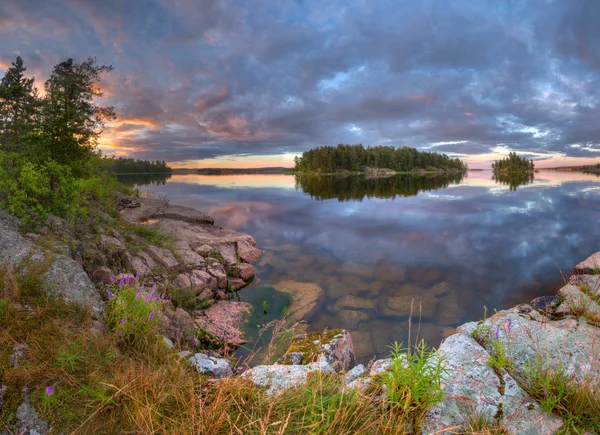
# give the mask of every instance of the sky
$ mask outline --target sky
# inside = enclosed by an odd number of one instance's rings
[[[600,1],[593,0],[329,0],[1,0],[0,5],[0,70],[5,71],[19,54],[40,88],[55,64],[70,57],[78,61],[92,57],[115,68],[103,76],[104,104],[114,105],[118,119],[106,126],[99,145],[104,154],[167,161],[174,167],[237,167],[292,166],[295,155],[313,147],[340,143],[403,146],[444,153],[465,160],[472,168],[482,168],[511,151],[535,160],[538,168],[600,162]]]

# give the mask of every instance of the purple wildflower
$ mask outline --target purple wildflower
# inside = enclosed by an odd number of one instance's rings
[[[107,295],[109,299],[111,299],[115,296],[113,292],[109,289],[107,291]]]
[[[495,334],[495,338],[498,339],[499,337],[499,328],[496,328]]]
[[[155,282],[152,287],[152,291],[155,292],[157,287]]]
[[[124,284],[124,280],[122,277],[119,282],[119,286],[122,287]]]
[[[110,282],[113,283],[114,283],[116,279],[114,273],[111,272],[110,278]]]
[[[148,320],[148,322],[151,322],[153,319],[155,315],[155,312],[154,311],[150,313]]]
[[[139,290],[136,295],[135,299],[139,299],[139,296],[140,298],[143,292],[143,287],[140,287]]]
[[[120,326],[122,326],[126,323],[127,319],[123,319],[119,322]]]
[[[135,278],[138,282],[140,278],[140,275],[139,270],[137,273],[136,271]]]
[[[118,331],[117,334],[118,336],[122,336],[123,334],[123,332],[122,331]]]
[[[144,298],[144,302],[148,303],[151,299],[152,298],[151,294],[147,293],[146,292],[146,296]]]
[[[55,391],[55,387],[52,385],[48,386],[47,386],[45,391],[47,396],[51,396]]]

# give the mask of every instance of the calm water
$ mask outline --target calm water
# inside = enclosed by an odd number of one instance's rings
[[[455,176],[448,179],[399,177],[376,180],[360,178],[297,178],[284,175],[248,175],[220,176],[174,175],[163,185],[142,185],[141,190],[149,194],[168,197],[172,203],[197,208],[213,216],[218,225],[251,234],[265,255],[258,263],[255,282],[239,292],[240,299],[250,301],[256,308],[248,326],[248,334],[255,337],[258,325],[292,310],[293,296],[276,292],[272,287],[301,289],[303,304],[318,296],[316,306],[298,312],[311,330],[344,327],[352,332],[358,357],[362,361],[388,354],[388,345],[395,340],[407,343],[410,301],[414,299],[413,342],[417,333],[434,347],[460,323],[481,318],[484,305],[491,311],[510,307],[538,296],[555,293],[561,286],[561,273],[600,248],[600,177],[578,173],[541,172],[532,180],[493,180],[490,172],[470,172],[466,178]],[[268,303],[268,315],[263,314],[263,301]]]

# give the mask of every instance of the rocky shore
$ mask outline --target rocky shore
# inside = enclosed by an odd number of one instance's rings
[[[28,268],[43,264],[42,281],[56,296],[89,310],[97,328],[102,328],[105,289],[119,279],[143,281],[145,286],[154,286],[167,295],[166,308],[160,315],[160,331],[165,343],[204,375],[217,379],[239,376],[265,389],[268,395],[276,396],[290,388],[305,383],[310,372],[320,372],[339,377],[342,388],[365,392],[385,376],[392,363],[390,358],[357,365],[351,334],[343,329],[298,335],[276,364],[242,369],[227,357],[231,350],[245,342],[240,326],[251,307],[246,303],[229,300],[234,292],[252,282],[254,275],[253,263],[262,256],[251,236],[215,226],[212,218],[194,209],[171,205],[164,200],[118,196],[119,220],[102,213],[93,230],[77,231],[60,219],[51,218],[48,224],[24,235],[18,220],[0,211],[0,262],[6,270],[14,270],[26,263]],[[511,434],[553,434],[564,424],[560,416],[548,413],[530,393],[532,366],[545,373],[562,373],[578,385],[600,385],[600,251],[576,266],[572,275],[556,295],[539,298],[474,322],[464,324],[443,341],[427,364],[442,364],[444,371],[441,385],[445,398],[428,411],[422,426],[423,434],[451,433],[464,425],[470,416],[479,414]],[[28,388],[24,386],[22,402],[12,419],[16,433],[50,433],[46,423],[29,403]],[[275,287],[289,294],[301,310],[309,310],[316,301],[318,291],[298,291],[293,281],[282,281]],[[9,363],[14,366],[27,356],[27,344],[16,342],[9,355]],[[131,230],[137,228],[152,228],[165,237],[160,247],[152,242],[151,232]],[[339,309],[351,307],[352,296],[347,295]],[[0,412],[3,405],[4,386],[0,384]],[[302,319],[303,311],[288,313],[293,318]]]

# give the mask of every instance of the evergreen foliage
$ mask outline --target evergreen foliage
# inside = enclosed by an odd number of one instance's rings
[[[520,157],[514,152],[510,152],[508,157],[495,161],[492,165],[492,170],[496,173],[533,173],[535,168],[533,160],[528,160],[524,158]]]
[[[121,174],[164,173],[170,174],[173,170],[168,166],[165,161],[158,161],[140,160],[129,158],[124,158],[122,157],[116,158],[114,156],[109,158],[105,157],[100,162],[101,169],[113,173]]]
[[[34,87],[34,78],[26,78],[24,74],[26,70],[22,59],[18,56],[0,80],[0,207],[30,222],[42,221],[50,213],[69,219],[76,219],[88,213],[91,202],[107,202],[112,188],[116,185],[116,179],[101,174],[100,153],[95,149],[104,123],[115,117],[113,108],[97,104],[95,99],[103,97],[99,87],[101,74],[113,69],[109,65],[97,66],[95,59],[90,58],[80,63],[69,59],[56,65],[50,77],[45,83],[45,93],[41,96]]]
[[[596,163],[598,164],[592,165],[583,166],[582,169],[583,172],[586,173],[600,174],[600,163]]]
[[[388,146],[365,147],[361,145],[340,144],[336,146],[323,146],[305,152],[295,158],[295,171],[300,172],[331,173],[344,171],[363,172],[365,167],[376,168],[385,168],[400,172],[406,172],[423,170],[435,172],[444,171],[462,172],[467,170],[467,165],[458,158],[451,158],[446,155],[433,152],[421,152],[414,148],[405,147],[399,148]]]

